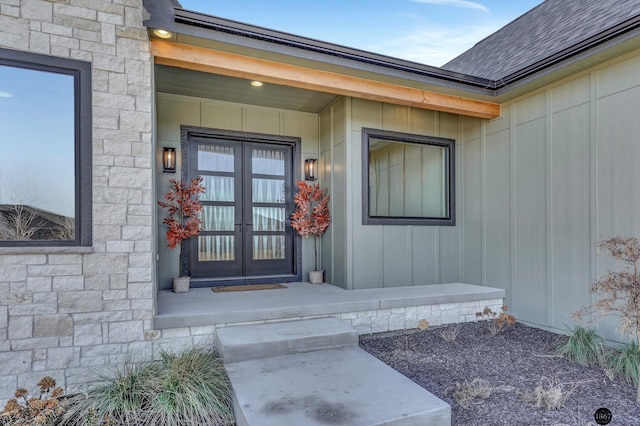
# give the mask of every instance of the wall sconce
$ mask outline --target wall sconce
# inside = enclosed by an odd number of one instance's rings
[[[175,148],[163,147],[163,173],[175,173],[176,169],[176,157]]]
[[[306,159],[304,168],[305,170],[305,180],[309,181],[313,181],[317,180],[317,159]]]

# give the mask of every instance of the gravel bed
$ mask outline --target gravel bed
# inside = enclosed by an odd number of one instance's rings
[[[597,409],[604,407],[611,411],[613,418],[610,425],[640,426],[640,403],[635,402],[636,392],[633,387],[609,378],[601,368],[576,365],[551,353],[560,335],[517,323],[504,333],[494,336],[489,333],[485,322],[460,324],[460,331],[455,341],[447,342],[441,336],[442,332],[456,326],[450,325],[421,331],[413,330],[361,336],[359,345],[367,351],[451,405],[453,425],[569,425],[573,426],[598,425],[593,418]],[[461,407],[452,396],[455,385],[480,379],[493,390],[487,399],[477,398],[470,401],[467,408]],[[533,393],[536,387],[550,388],[551,384],[562,385],[561,395],[569,396],[560,408],[536,407],[535,403],[523,400],[523,395]]]

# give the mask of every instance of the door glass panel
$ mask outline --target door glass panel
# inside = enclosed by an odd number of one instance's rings
[[[285,209],[278,207],[253,207],[253,226],[255,231],[284,231],[285,217]]]
[[[235,213],[235,206],[205,206],[200,214],[200,218],[202,221],[202,229],[205,231],[234,231]]]
[[[285,157],[284,152],[265,149],[252,149],[252,174],[264,174],[269,175],[284,176],[285,172]]]
[[[235,237],[223,235],[222,236],[216,235],[218,236],[198,236],[198,261],[224,261],[235,260]]]
[[[282,179],[267,179],[253,178],[252,193],[252,202],[269,203],[274,203],[283,204],[285,201],[285,181]]]
[[[198,147],[198,169],[202,171],[227,172],[234,172],[234,147],[199,144]]]
[[[225,176],[203,176],[203,184],[206,188],[206,192],[200,195],[200,201],[215,201],[234,202],[234,178]]]
[[[258,235],[260,236],[253,235],[253,260],[268,259],[285,259],[285,239],[284,235]]]

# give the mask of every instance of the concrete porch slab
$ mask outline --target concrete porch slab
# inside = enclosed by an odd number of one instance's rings
[[[234,409],[238,426],[269,426],[298,425],[312,426],[333,425],[382,426],[450,426],[451,410],[449,405],[361,349],[351,347],[233,363],[226,365],[234,391]]]
[[[505,290],[491,287],[460,283],[359,290],[347,290],[328,284],[286,283],[287,289],[265,290],[241,292],[215,293],[209,288],[192,289],[187,293],[174,293],[170,290],[158,291],[157,312],[153,321],[155,329],[159,329],[252,322],[257,321],[292,319],[313,316],[323,316],[354,312],[445,303],[455,303],[504,298],[506,294]]]

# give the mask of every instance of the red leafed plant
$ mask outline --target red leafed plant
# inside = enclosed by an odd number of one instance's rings
[[[166,201],[158,201],[159,206],[167,210],[169,214],[162,222],[168,227],[166,234],[169,249],[173,249],[180,245],[180,276],[183,276],[186,271],[184,267],[183,256],[183,242],[191,237],[196,236],[202,231],[201,226],[202,222],[198,216],[198,214],[203,208],[198,198],[198,195],[205,192],[205,188],[202,184],[203,177],[199,176],[194,178],[188,183],[174,179],[170,179],[171,190],[163,196]]]
[[[330,198],[326,193],[326,189],[321,189],[319,184],[308,184],[304,181],[297,181],[298,191],[294,198],[296,209],[291,217],[291,225],[301,236],[305,237],[314,236],[315,271],[319,270],[318,269],[317,239],[324,233],[331,223],[330,212],[328,205]]]

